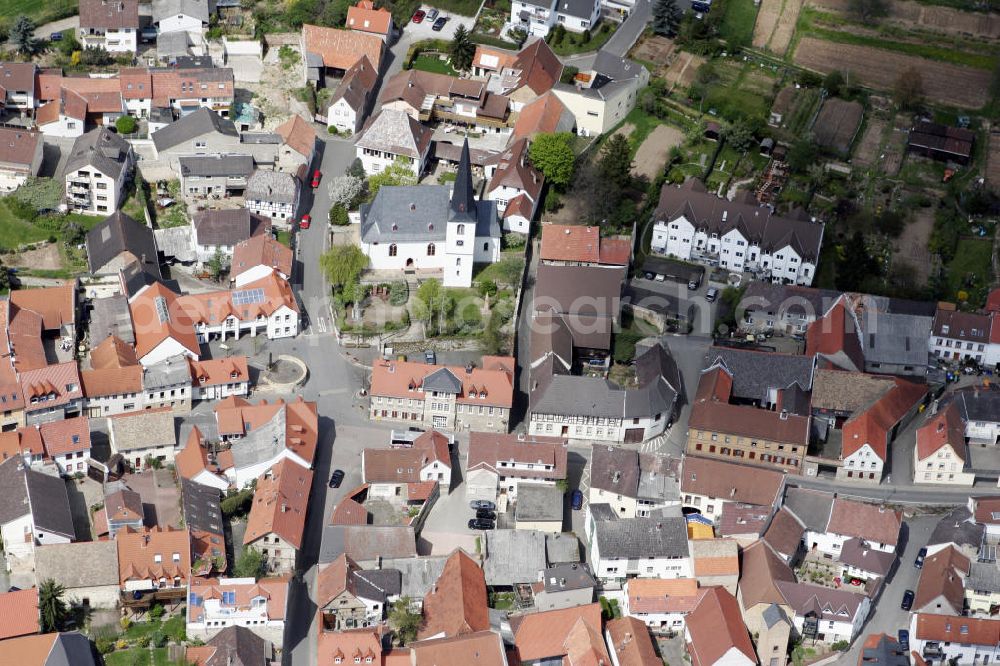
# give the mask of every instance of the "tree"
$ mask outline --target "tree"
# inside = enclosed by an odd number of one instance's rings
[[[389,622],[401,644],[405,645],[415,639],[422,620],[421,614],[414,612],[411,608],[412,603],[409,597],[404,596],[394,601],[389,612]]]
[[[623,189],[628,187],[631,181],[632,158],[631,149],[626,138],[623,134],[614,134],[602,146],[599,164],[599,172],[601,177],[618,189]]]
[[[833,96],[839,96],[845,81],[844,75],[839,70],[833,70],[824,78],[823,87]]]
[[[81,63],[86,66],[97,67],[110,65],[114,59],[106,49],[102,46],[85,48],[81,53]]]
[[[530,145],[529,154],[532,163],[545,177],[551,184],[562,187],[568,184],[572,179],[575,168],[575,156],[572,146],[574,138],[572,134],[567,132],[557,133],[539,134]]]
[[[343,205],[338,203],[332,206],[329,211],[329,221],[332,226],[347,226],[350,224],[350,220],[348,211]]]
[[[214,280],[219,280],[226,267],[225,264],[225,256],[220,249],[217,249],[213,256],[206,263],[206,268],[211,274]]]
[[[452,65],[455,70],[460,71],[465,71],[470,68],[475,54],[476,46],[472,41],[467,30],[463,24],[459,24],[454,34],[449,50]]]
[[[878,18],[885,17],[888,13],[888,3],[884,0],[849,0],[849,9],[857,18],[866,23],[871,22]]]
[[[369,265],[369,258],[355,245],[334,245],[320,257],[320,266],[331,285],[336,288],[355,282],[362,272]]]
[[[879,275],[879,268],[877,260],[873,257],[866,247],[863,234],[857,230],[844,246],[842,255],[838,262],[836,274],[836,287],[843,291],[857,291],[865,280],[874,275]]]
[[[19,51],[26,55],[34,55],[38,49],[38,40],[33,36],[36,28],[34,21],[27,16],[21,15],[16,20],[14,25],[10,31],[10,39],[15,45]]]
[[[355,158],[345,172],[345,175],[361,179],[365,179],[366,175],[363,164],[360,158]]]
[[[431,326],[434,314],[441,309],[443,294],[440,281],[432,278],[421,283],[416,293],[416,298],[413,304],[414,308],[414,314],[419,320],[424,321],[427,326]]]
[[[798,138],[789,149],[786,159],[791,170],[798,173],[804,172],[816,159],[818,155],[818,150],[815,144],[812,135]]]
[[[74,32],[67,30],[62,33],[62,39],[55,43],[56,47],[61,54],[66,57],[71,57],[74,52],[78,51],[82,48]]]
[[[653,6],[652,13],[652,28],[655,33],[659,35],[671,37],[676,35],[683,16],[683,12],[677,5],[676,0],[656,0]]]
[[[260,551],[252,547],[247,547],[237,560],[233,568],[233,576],[237,578],[247,578],[251,577],[258,579],[263,575],[265,568],[266,562]]]
[[[369,198],[373,199],[381,187],[386,186],[414,185],[418,182],[410,165],[404,162],[399,158],[384,170],[371,176],[367,181],[368,185]]]
[[[354,207],[363,194],[365,186],[365,181],[361,178],[356,177],[352,175],[346,175],[333,178],[329,183],[328,190],[332,205],[340,205],[349,210]]]
[[[560,78],[560,82],[568,85],[572,85],[576,77],[579,72],[579,68],[569,65],[565,65]]]
[[[38,588],[39,604],[39,609],[42,633],[47,633],[61,631],[64,622],[68,614],[67,606],[63,598],[65,594],[65,587],[51,579],[45,579]]]
[[[742,120],[738,120],[728,127],[724,132],[725,140],[732,148],[741,153],[747,152],[755,143],[755,138],[753,130],[748,123]]]
[[[137,123],[134,117],[128,115],[124,115],[116,119],[115,126],[119,134],[125,134],[123,135],[133,134],[137,128]]]
[[[896,80],[894,87],[894,98],[899,107],[905,110],[912,109],[918,104],[922,97],[923,93],[923,82],[921,73],[915,67],[910,67],[900,73]]]

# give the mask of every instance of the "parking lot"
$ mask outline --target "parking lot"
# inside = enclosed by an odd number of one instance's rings
[[[440,11],[440,16],[446,16],[448,20],[441,31],[433,31],[432,22],[425,19],[420,23],[408,22],[404,28],[403,36],[411,41],[430,39],[438,39],[449,40],[453,38],[458,25],[465,25],[466,29],[471,32],[476,17],[469,17]],[[426,13],[432,9],[432,5],[424,5],[419,8]]]

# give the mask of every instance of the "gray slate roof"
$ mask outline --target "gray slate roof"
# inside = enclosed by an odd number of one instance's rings
[[[38,580],[52,579],[70,590],[77,588],[111,586],[116,587],[120,585],[116,542],[112,540],[98,541],[42,546],[35,549],[35,572]]]
[[[402,573],[397,569],[390,569],[384,568],[373,570],[354,570],[352,574],[356,594],[363,598],[378,601],[384,604],[389,597],[400,596],[402,589]]]
[[[546,557],[550,566],[559,564],[574,563],[580,562],[580,543],[576,536],[572,533],[562,533],[558,534],[546,534]]]
[[[944,544],[952,544],[969,549],[977,550],[982,543],[985,530],[985,526],[974,521],[971,512],[967,506],[957,506],[939,520],[928,541],[929,546]]]
[[[684,517],[642,517],[638,518],[595,522],[594,534],[599,544],[599,550],[602,557],[628,559],[655,557],[688,557],[687,527]]]
[[[793,513],[803,524],[807,529],[817,533],[825,533],[832,510],[834,496],[830,493],[815,490],[792,487],[787,487],[783,506]]]
[[[286,438],[286,409],[278,409],[271,420],[248,432],[245,437],[234,442],[231,450],[234,466],[238,469],[249,467],[274,458],[285,448]]]
[[[182,262],[192,262],[195,258],[195,253],[191,246],[191,240],[192,230],[190,226],[181,226],[155,230],[154,233],[158,247],[165,257],[172,257]]]
[[[967,389],[957,392],[955,399],[958,404],[961,413],[964,420],[969,421],[994,422],[1000,421],[1000,390],[994,389],[986,390],[982,389],[976,390]]]
[[[109,177],[116,179],[120,176],[128,163],[131,150],[129,143],[120,136],[104,127],[100,127],[83,134],[75,140],[65,167],[65,174],[84,168],[94,168]]]
[[[995,562],[980,562],[972,561],[970,564],[970,570],[965,583],[966,589],[985,591],[996,593],[1000,592],[1000,566]]]
[[[366,243],[444,242],[446,235],[446,227],[449,216],[451,191],[448,186],[438,185],[388,186],[380,188],[373,202],[361,207],[361,240]],[[500,229],[495,202],[479,200],[477,204],[476,238],[499,238]]]
[[[515,505],[515,520],[521,522],[537,522],[562,521],[564,504],[564,494],[558,487],[539,484],[520,484]]]
[[[224,530],[220,504],[221,494],[218,489],[183,479],[182,484],[182,504],[185,523],[190,529],[216,534],[224,534]]]
[[[132,412],[122,416],[109,418],[109,435],[114,451],[125,455],[129,452],[159,446],[176,446],[176,436],[174,426],[174,415],[172,411]]]
[[[192,156],[179,158],[181,175],[185,177],[195,176],[200,177],[249,177],[254,170],[253,158],[249,155],[209,155],[207,156]]]
[[[65,482],[62,478],[28,469],[24,471],[27,485],[27,492],[35,526],[56,534],[62,535],[70,539],[76,539],[76,535]]]
[[[157,151],[163,151],[206,134],[213,133],[235,137],[239,135],[233,122],[220,116],[207,108],[202,107],[153,133],[152,138]]]
[[[733,398],[761,401],[767,400],[769,389],[786,389],[797,383],[802,390],[811,391],[815,359],[802,355],[782,354],[713,346],[708,350],[703,367],[708,368],[720,361],[733,375]]]
[[[27,492],[24,480],[23,470],[18,470],[19,460],[13,457],[0,463],[0,487],[3,491],[0,495],[0,525],[6,524],[28,514],[30,510],[27,503]]]
[[[545,591],[550,593],[573,590],[592,588],[596,585],[595,579],[586,564],[561,564],[544,570],[542,579]]]
[[[442,368],[426,376],[423,382],[423,387],[424,391],[435,391],[458,395],[462,393],[462,383],[449,368]]]
[[[497,529],[484,532],[482,551],[484,555],[483,569],[487,586],[510,586],[517,583],[529,583],[537,580],[538,572],[546,568],[545,533],[537,530],[521,530]]]
[[[153,22],[158,23],[164,19],[181,14],[199,19],[204,23],[208,22],[210,13],[209,0],[153,0],[152,7],[152,12]]]
[[[157,56],[160,60],[186,56],[191,54],[190,48],[193,44],[190,35],[185,31],[173,31],[169,32],[161,33],[157,35],[156,52]]]
[[[89,231],[86,236],[86,245],[88,264],[91,273],[96,273],[107,264],[123,252],[129,252],[140,261],[145,257],[146,270],[159,276],[160,272],[157,257],[157,251],[153,231],[120,211],[115,211]]]
[[[369,525],[357,526],[353,525],[345,526],[328,525],[324,527],[318,560],[321,564],[333,561],[342,554],[346,552],[349,557],[359,564],[384,558],[386,559],[416,557],[416,544],[414,530],[409,526],[381,526]]]
[[[385,152],[395,155],[405,156],[419,160],[429,147],[432,131],[402,111],[391,109],[383,109],[365,125],[356,143],[357,147]]]
[[[123,294],[91,300],[93,307],[91,314],[89,329],[91,340],[97,344],[113,335],[118,337],[127,343],[134,344],[135,339],[127,299]]]
[[[879,639],[875,647],[866,647],[862,646],[862,654],[861,663],[879,664],[877,666],[909,666],[910,662],[908,651],[903,649],[896,639],[887,635],[882,635]]]
[[[183,383],[190,383],[190,370],[186,358],[182,355],[178,355],[157,363],[143,368],[143,388],[149,390],[176,386]]]
[[[556,6],[556,11],[576,18],[589,19],[594,14],[595,4],[593,0],[558,0]]]
[[[422,600],[428,591],[434,587],[447,561],[448,556],[430,556],[426,557],[414,557],[395,559],[384,559],[381,566],[401,571],[401,595],[414,600]]]
[[[890,313],[886,312],[878,313],[868,311],[861,319],[863,352],[866,363],[909,365],[919,368],[929,365],[930,352],[927,343],[930,336],[934,316]]]
[[[299,187],[299,182],[291,173],[258,169],[249,177],[245,191],[245,198],[277,203],[294,204],[297,198]]]
[[[44,666],[95,666],[90,640],[77,632],[63,632],[57,636],[44,663]]]
[[[269,642],[253,633],[250,629],[240,626],[231,626],[222,629],[205,643],[216,648],[215,653],[206,661],[205,666],[262,666],[268,662],[272,652]]]

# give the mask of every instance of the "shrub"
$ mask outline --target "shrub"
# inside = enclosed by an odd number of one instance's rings
[[[159,621],[163,618],[165,611],[164,607],[160,604],[154,604],[150,609],[148,613],[150,620],[154,622]]]
[[[334,126],[330,125],[332,126],[328,126],[328,133],[335,136],[339,134],[339,133],[338,129]]]
[[[143,634],[138,637],[136,641],[136,645],[141,648],[149,648],[151,641],[151,635]]]
[[[389,290],[389,301],[392,306],[402,306],[407,302],[409,295],[409,291],[407,283],[402,281],[398,281],[391,283]]]
[[[115,637],[99,636],[95,640],[96,647],[99,653],[103,655],[110,653],[115,649]]]
[[[332,206],[329,212],[329,220],[331,225],[336,226],[347,226],[350,224],[350,220],[348,210],[341,204]]]
[[[847,651],[850,645],[847,640],[841,640],[836,642],[831,645],[831,649],[835,651],[843,652]]]
[[[135,132],[137,128],[137,122],[131,115],[123,115],[116,120],[115,126],[119,134],[131,134]]]
[[[154,647],[162,647],[166,645],[167,641],[167,637],[162,629],[156,629],[150,636],[150,644]]]

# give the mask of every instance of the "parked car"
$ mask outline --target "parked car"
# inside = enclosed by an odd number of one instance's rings
[[[486,500],[471,500],[470,503],[470,507],[475,510],[485,509],[488,510],[495,511],[496,507],[494,503],[490,501]]]
[[[412,22],[418,24],[422,22],[427,14],[422,10],[417,10],[412,17]]]
[[[902,610],[907,611],[911,610],[914,599],[914,592],[911,590],[906,590],[903,595],[902,601],[900,606]]]
[[[478,509],[476,512],[476,518],[478,519],[496,521],[496,512],[486,509]]]
[[[909,652],[909,631],[906,629],[899,629],[898,632],[898,640],[901,649],[905,652]]]
[[[577,489],[573,491],[571,498],[571,506],[573,510],[578,510],[582,509],[583,503],[583,494],[581,490]]]
[[[329,483],[329,488],[339,488],[343,481],[345,477],[345,472],[341,469],[336,469],[332,474]]]
[[[311,187],[314,189],[319,186],[322,175],[320,170],[316,169],[314,172],[311,183]]]
[[[436,19],[432,26],[432,31],[441,31],[444,27],[448,20],[447,17],[442,16]]]
[[[60,41],[64,38],[62,32],[53,32],[50,36],[50,41]]]
[[[712,287],[707,290],[705,299],[709,302],[714,302],[717,298],[719,294],[719,289]]]
[[[302,217],[302,218],[299,224],[299,229],[309,229],[311,225],[311,215],[307,214]]]
[[[478,530],[489,530],[495,528],[495,523],[492,521],[480,519],[470,519],[468,522],[468,528]]]
[[[693,279],[688,281],[688,289],[694,291],[692,290],[697,290],[698,286],[698,281]]]
[[[914,562],[914,567],[921,570],[925,559],[927,555],[927,549],[928,548],[924,547],[919,550]]]
[[[439,18],[440,14],[439,10],[435,9],[436,8],[432,8],[426,11],[426,20],[433,23]]]

